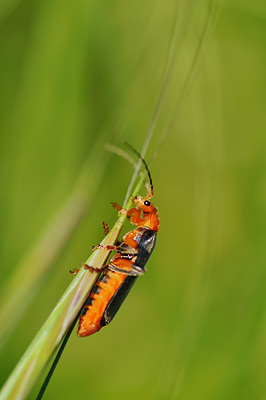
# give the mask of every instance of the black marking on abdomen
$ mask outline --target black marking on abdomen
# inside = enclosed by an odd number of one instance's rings
[[[86,314],[88,310],[88,307],[92,305],[94,300],[93,298],[89,297],[87,298],[89,299],[87,299],[81,314],[81,316],[87,315]]]

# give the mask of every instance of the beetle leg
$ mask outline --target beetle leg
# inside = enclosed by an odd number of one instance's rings
[[[103,222],[103,225],[105,236],[109,233],[109,227],[108,222],[107,224],[104,220]]]
[[[100,268],[95,267],[91,266],[87,265],[89,264],[85,264],[83,265],[84,269],[89,270],[91,272],[101,272],[109,267],[109,264],[105,265]]]
[[[70,273],[75,275],[78,274],[79,270],[78,268],[74,268],[68,272],[70,272]]]
[[[127,215],[127,211],[126,210],[122,208],[122,206],[116,203],[112,202],[111,201],[111,205],[117,210],[118,214],[118,215],[123,214]]]
[[[116,250],[117,248],[117,246],[111,245],[102,245],[98,244],[98,245],[93,246],[93,251],[98,250],[96,249],[107,250]]]
[[[109,267],[109,269],[130,276],[138,276],[142,275],[146,272],[145,268],[141,268],[136,266],[132,264],[132,260],[133,256],[128,255],[128,259],[125,257],[117,257],[117,259],[115,259],[111,260]],[[122,264],[121,262],[122,259]]]

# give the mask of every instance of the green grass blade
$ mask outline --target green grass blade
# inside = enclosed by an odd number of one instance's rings
[[[59,301],[48,319],[38,333],[17,365],[3,388],[0,397],[1,400],[6,399],[21,399],[26,397],[63,338],[67,330],[72,323],[85,301],[88,294],[95,282],[98,276],[98,272],[91,272],[83,268],[79,272]],[[108,251],[96,250],[88,259],[85,263],[100,269],[104,264],[109,253]],[[125,215],[121,215],[118,219],[114,227],[108,235],[103,239],[102,244],[115,243],[119,234],[126,217]]]
[[[85,263],[99,269],[99,272],[91,272],[83,267],[81,269],[59,301],[51,314],[43,326],[37,334],[8,379],[0,394],[0,400],[23,399],[29,394],[33,386],[59,345],[67,331],[80,311],[100,272],[101,268],[105,263],[110,251],[102,250],[95,250]],[[116,243],[118,237],[127,215],[121,214],[109,234],[105,237],[101,243],[103,245]],[[141,182],[140,180],[134,191],[134,194],[138,192]],[[128,209],[131,204],[131,200],[129,200],[126,207]]]

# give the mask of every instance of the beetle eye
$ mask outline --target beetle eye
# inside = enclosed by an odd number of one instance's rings
[[[145,206],[150,206],[150,201],[146,200],[144,203]]]

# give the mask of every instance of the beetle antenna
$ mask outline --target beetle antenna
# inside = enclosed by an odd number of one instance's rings
[[[150,194],[146,197],[153,197],[154,192],[152,180],[151,174],[149,170],[148,166],[146,162],[139,152],[128,143],[126,142],[124,142],[124,145],[129,148],[132,152],[136,154],[142,162],[147,172],[149,178],[150,188]]]

